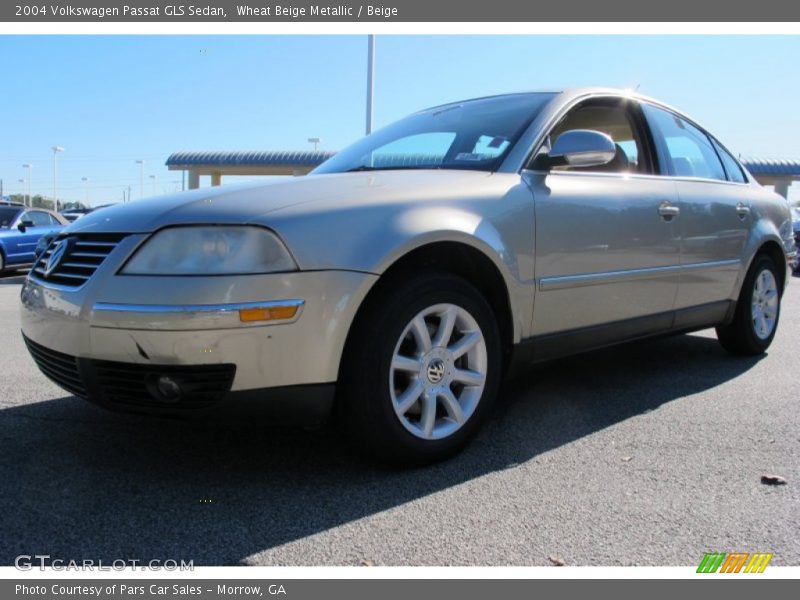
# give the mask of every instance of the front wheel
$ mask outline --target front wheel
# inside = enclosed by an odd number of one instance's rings
[[[776,332],[780,313],[781,293],[779,289],[777,267],[772,259],[762,255],[755,259],[744,280],[732,322],[716,329],[719,341],[724,348],[733,354],[746,355],[757,355],[763,353],[770,345]]]
[[[501,345],[498,327],[492,309],[478,290],[461,278],[445,273],[427,273],[398,285],[387,284],[365,309],[355,327],[343,368],[341,407],[343,423],[352,437],[381,459],[399,464],[425,464],[446,458],[464,446],[486,418],[497,394],[501,368]]]

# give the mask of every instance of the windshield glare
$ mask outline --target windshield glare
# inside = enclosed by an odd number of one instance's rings
[[[414,169],[462,169],[492,171],[496,169],[521,135],[553,94],[543,93],[527,93],[494,97],[457,103],[431,109],[409,116],[366,137],[338,153],[312,172],[316,174],[371,170]]]

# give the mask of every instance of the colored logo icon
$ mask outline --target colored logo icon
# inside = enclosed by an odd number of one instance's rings
[[[741,553],[706,553],[700,563],[697,569],[696,573],[763,573],[773,556],[773,553]]]

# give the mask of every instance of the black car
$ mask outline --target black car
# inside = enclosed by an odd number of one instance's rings
[[[795,244],[800,252],[800,207],[792,207],[792,220]],[[800,256],[795,262],[793,271],[795,275],[800,275]]]

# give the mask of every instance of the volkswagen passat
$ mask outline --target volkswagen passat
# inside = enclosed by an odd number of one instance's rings
[[[256,397],[264,403],[284,401],[334,410],[345,429],[379,457],[417,463],[440,459],[462,447],[488,416],[505,368],[648,336],[716,327],[721,344],[734,354],[762,354],[775,336],[789,261],[794,259],[791,219],[787,201],[761,187],[725,147],[689,117],[655,100],[611,90],[587,89],[555,93],[521,93],[457,102],[418,112],[353,144],[304,177],[266,181],[256,186],[204,189],[117,206],[81,218],[58,236],[38,261],[22,289],[23,335],[41,371],[69,392],[111,408],[179,412]]]

